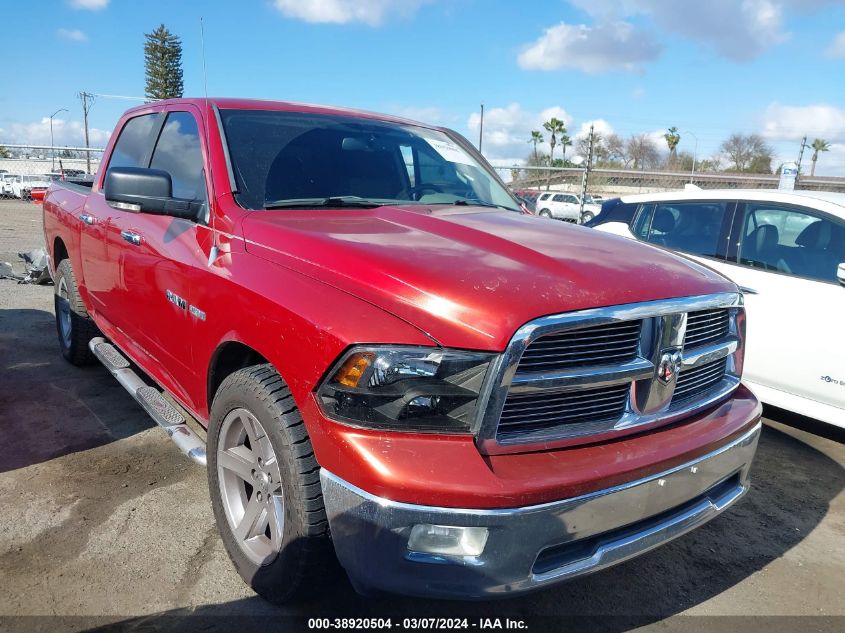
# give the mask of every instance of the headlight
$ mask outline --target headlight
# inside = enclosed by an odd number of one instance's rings
[[[333,368],[318,390],[318,399],[326,415],[336,420],[366,427],[402,431],[424,431],[454,433],[467,433],[471,431],[476,415],[477,400],[494,354],[432,348],[400,347],[356,347],[347,352]]]

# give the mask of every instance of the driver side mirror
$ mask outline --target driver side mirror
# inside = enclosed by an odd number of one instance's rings
[[[186,219],[196,219],[203,205],[202,201],[196,201],[173,198],[171,177],[168,172],[156,169],[135,167],[114,167],[107,170],[104,186],[104,193],[107,203],[114,208],[132,212],[171,216]]]
[[[839,279],[839,284],[845,287],[845,263],[840,263],[838,267],[837,273],[838,281]]]

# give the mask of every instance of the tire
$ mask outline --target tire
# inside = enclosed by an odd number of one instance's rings
[[[582,217],[582,219],[581,223],[584,224],[594,219],[594,215],[593,214],[589,212],[585,212]]]
[[[543,209],[539,212],[539,216],[551,219],[551,212],[547,209]]]
[[[271,365],[265,364],[239,370],[224,380],[214,397],[208,430],[208,482],[213,511],[226,550],[239,574],[259,595],[277,604],[304,599],[317,591],[325,591],[326,583],[336,577],[339,566],[333,551],[321,490],[318,465],[304,423],[287,386]]]
[[[81,299],[73,270],[69,259],[64,259],[58,264],[54,281],[55,286],[54,301],[57,331],[60,348],[63,357],[72,364],[78,366],[89,365],[95,363],[97,359],[90,350],[88,345],[92,338],[103,335],[88,314]]]

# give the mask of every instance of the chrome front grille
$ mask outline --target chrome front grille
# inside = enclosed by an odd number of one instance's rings
[[[711,343],[722,339],[728,334],[729,324],[729,312],[726,308],[693,312],[688,314],[684,344],[685,348],[690,348]]]
[[[516,438],[526,433],[555,428],[561,425],[580,423],[590,423],[601,425],[608,420],[617,421],[624,412],[627,401],[629,388],[626,384],[614,386],[553,394],[508,395],[499,423],[498,434],[499,439],[506,439],[513,434]]]
[[[526,444],[563,445],[611,437],[682,418],[727,396],[740,382],[736,368],[741,366],[742,296],[736,292],[715,295],[623,305],[541,318],[522,327],[513,338],[493,379],[486,408],[482,409],[478,437],[481,448],[490,453],[524,450]]]
[[[576,367],[627,362],[634,359],[637,354],[640,338],[642,321],[629,321],[618,323],[612,323],[542,336],[530,344],[523,354],[519,364],[519,372],[527,372],[556,371]]]
[[[672,399],[673,405],[701,396],[720,383],[724,377],[727,370],[727,357],[689,369],[681,369]]]

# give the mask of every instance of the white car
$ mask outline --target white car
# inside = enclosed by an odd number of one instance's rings
[[[14,195],[13,191],[12,184],[15,179],[19,177],[17,174],[7,173],[3,173],[0,179],[0,196],[5,197],[11,197]]]
[[[744,291],[748,324],[744,380],[763,402],[845,428],[845,263],[845,194],[809,191],[782,192],[775,190],[701,190],[628,196],[604,204],[603,211],[590,225],[598,229],[681,252],[719,271],[735,282]]]
[[[536,201],[536,213],[543,217],[551,218],[573,223],[581,223],[580,212],[580,197],[575,194],[551,191],[541,194]],[[591,204],[585,198],[583,223],[591,220],[600,212],[601,206],[596,204]]]
[[[46,191],[50,184],[49,177],[42,175],[17,175],[13,180],[11,186],[13,196],[17,198],[24,199],[30,198],[32,190]]]

